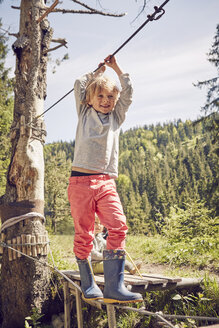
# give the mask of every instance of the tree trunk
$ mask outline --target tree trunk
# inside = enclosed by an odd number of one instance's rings
[[[47,51],[53,34],[45,17],[39,24],[37,20],[43,13],[44,0],[22,0],[20,10],[20,26],[19,35],[13,46],[16,57],[16,71],[14,117],[11,136],[12,152],[11,160],[8,172],[6,192],[1,201],[1,219],[3,224],[7,219],[33,212],[44,214],[44,170],[43,147],[45,132],[43,119],[33,120],[43,112],[43,106],[46,95],[46,81],[47,59],[46,49]],[[42,311],[48,296],[50,279],[49,278],[49,268],[22,255],[20,257],[4,247],[2,262],[2,274],[1,289],[3,320],[2,328],[23,328],[26,315],[30,317],[32,306]],[[46,231],[43,220],[36,215],[13,225],[4,230],[4,240],[9,244],[13,242],[21,244],[45,240]],[[47,263],[47,256],[44,248],[39,245],[28,245],[22,246],[16,245],[17,249],[34,257],[38,257],[42,262]]]

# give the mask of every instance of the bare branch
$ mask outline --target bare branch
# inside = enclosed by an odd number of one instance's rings
[[[57,43],[58,43],[60,44],[55,47],[49,49],[43,52],[45,54],[49,52],[53,51],[63,46],[67,48],[67,41],[64,39],[53,39],[50,41]]]
[[[64,45],[68,44],[66,43],[68,42],[64,39],[59,38],[57,39],[52,39],[51,42],[60,43]]]
[[[121,17],[125,15],[125,13],[120,14],[116,14],[106,13],[102,11],[96,10],[98,9],[93,8],[82,2],[78,0],[71,0],[75,3],[80,5],[89,10],[90,10],[90,14],[91,12],[94,13],[99,14],[101,15],[117,17]]]
[[[67,9],[55,8],[50,12],[53,13],[60,13],[67,14],[65,13],[78,14],[95,14],[112,17],[122,17],[126,15],[126,13],[117,14],[113,13],[109,13],[97,10],[77,0],[71,0],[74,2],[89,10],[81,10]],[[47,11],[50,7],[45,7],[43,8],[40,9]],[[11,7],[11,8],[16,9],[20,9],[20,7],[12,6]]]
[[[37,21],[37,23],[39,23],[52,11],[55,7],[56,6],[57,6],[59,2],[60,1],[56,0],[44,13]]]
[[[9,30],[5,30],[4,28],[0,27],[0,31],[1,30],[5,32],[5,34],[9,34]]]
[[[11,8],[14,9],[20,10],[20,7],[16,6],[13,6],[12,4]]]
[[[94,11],[89,11],[77,10],[63,9],[57,8],[52,11],[52,13],[56,13],[60,12],[64,14],[68,13],[77,14],[97,14],[105,16],[116,17],[121,17],[126,15],[125,13],[119,14],[104,13],[104,12],[96,10]]]
[[[93,8],[84,3],[81,2],[77,0],[72,0],[73,2],[78,4],[86,8],[87,9],[89,9],[91,11],[95,11],[97,10]]]
[[[9,36],[13,36],[17,38],[19,37],[19,33],[8,33]]]
[[[19,37],[19,33],[10,33],[8,28],[8,30],[3,29],[5,28],[0,27],[0,30],[4,31],[4,34],[2,35],[8,34],[9,36],[13,36],[17,38]]]

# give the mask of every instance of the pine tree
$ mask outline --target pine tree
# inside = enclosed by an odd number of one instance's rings
[[[45,211],[45,215],[50,217],[51,223],[51,228],[53,233],[60,232],[59,226],[62,225],[62,233],[63,231],[63,227],[69,225],[69,218],[73,226],[73,223],[70,212],[69,204],[67,196],[68,176],[70,176],[72,162],[69,158],[67,161],[65,151],[61,150],[56,150],[51,145],[47,145],[44,150],[45,158],[45,204],[46,202]],[[51,157],[51,148],[53,148],[53,154]]]
[[[9,78],[9,74],[10,70],[5,68],[5,61],[8,50],[7,47],[7,38],[5,34],[0,31],[0,196],[4,194],[6,183],[6,174],[8,166],[10,162],[10,143],[9,136],[10,128],[12,120],[13,110],[12,88],[13,80]],[[0,27],[2,26],[1,19],[0,21]]]
[[[207,87],[207,92],[206,103],[202,108],[202,112],[204,112],[206,124],[208,125],[208,129],[212,132],[213,138],[213,143],[218,142],[219,124],[219,23],[216,28],[216,33],[214,37],[214,41],[210,50],[208,54],[208,61],[216,67],[217,71],[217,75],[210,79],[200,82],[194,85],[200,88]]]

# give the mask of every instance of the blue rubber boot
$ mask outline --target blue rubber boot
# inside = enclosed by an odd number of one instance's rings
[[[129,303],[142,302],[143,300],[142,295],[138,293],[132,293],[125,287],[124,282],[124,276],[125,254],[125,250],[103,250],[104,268],[104,276],[105,280],[104,293],[103,291],[104,297],[104,303]]]
[[[93,273],[90,261],[88,259],[84,259],[82,260],[77,258],[77,261],[79,268],[81,280],[81,287],[83,295],[83,299],[86,300],[92,300],[103,299],[103,295],[100,289],[97,285],[94,279],[93,274]]]

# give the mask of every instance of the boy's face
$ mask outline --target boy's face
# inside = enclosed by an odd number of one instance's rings
[[[102,89],[101,91],[95,93],[91,98],[89,105],[91,105],[95,110],[104,114],[106,114],[112,111],[114,108],[116,104],[118,97],[117,93],[106,89]]]

